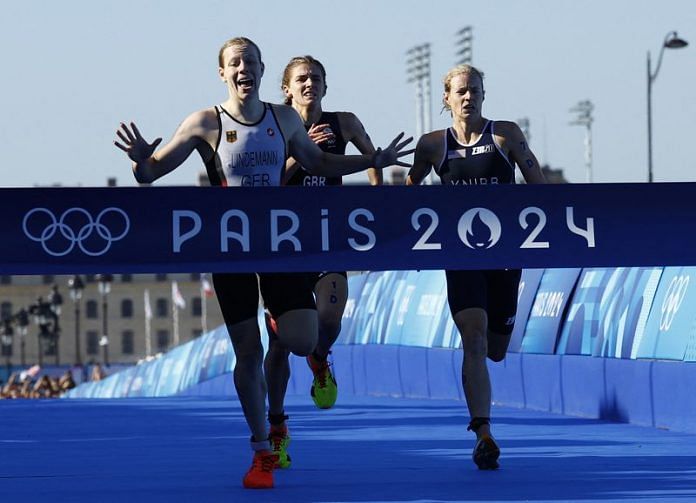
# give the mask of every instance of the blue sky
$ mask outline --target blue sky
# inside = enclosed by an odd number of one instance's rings
[[[594,101],[594,179],[598,182],[637,182],[646,180],[646,54],[650,50],[655,61],[665,35],[673,29],[692,44],[683,50],[667,50],[654,89],[654,168],[656,181],[695,181],[696,161],[688,146],[696,125],[696,5],[689,1],[607,0],[399,1],[307,2],[204,0],[198,2],[114,0],[53,2],[28,0],[21,2],[4,2],[0,22],[0,53],[4,67],[0,111],[0,158],[5,186],[24,187],[37,185],[102,186],[108,177],[117,177],[119,185],[135,185],[127,158],[111,144],[119,121],[135,120],[147,137],[169,138],[182,119],[191,112],[225,100],[225,90],[217,75],[217,52],[225,39],[244,34],[259,43],[267,67],[260,94],[266,101],[281,101],[279,86],[282,69],[290,57],[309,53],[325,62],[329,91],[323,105],[326,109],[355,111],[378,146],[386,144],[398,131],[415,132],[415,90],[406,80],[406,49],[428,41],[432,44],[433,128],[447,127],[450,118],[440,112],[441,78],[455,62],[455,32],[464,25],[474,26],[474,63],[486,73],[484,116],[509,120],[530,118],[531,145],[541,161],[563,169],[571,182],[584,182],[583,128],[570,125],[570,108],[583,99]],[[194,184],[202,164],[194,157],[158,184]]]

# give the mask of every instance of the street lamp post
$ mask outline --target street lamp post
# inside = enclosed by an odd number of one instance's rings
[[[455,42],[456,48],[456,64],[459,65],[466,64],[471,65],[473,60],[473,26],[466,26],[457,31],[456,36],[457,38]]]
[[[38,365],[43,367],[44,343],[44,339],[49,339],[51,334],[50,321],[49,317],[51,313],[50,308],[48,303],[44,301],[43,297],[39,296],[34,304],[29,307],[29,311],[33,316],[34,322],[39,329],[38,338]]]
[[[425,132],[431,131],[431,90],[430,43],[423,44],[414,46],[407,51],[407,65],[408,83],[415,83],[416,93],[416,137],[418,138]],[[426,182],[432,183],[432,175]]]
[[[7,379],[11,375],[12,369],[11,357],[12,353],[13,338],[14,332],[10,317],[2,321],[2,334],[0,338],[0,341],[2,345],[2,352],[7,358],[6,362],[7,368]]]
[[[570,122],[570,125],[579,125],[585,127],[585,138],[584,142],[585,150],[586,183],[593,183],[592,150],[592,128],[593,118],[592,113],[594,106],[590,100],[584,100],[579,102],[578,102],[576,106],[570,109],[570,112],[577,114],[574,120]]]
[[[84,284],[79,275],[75,275],[68,280],[68,287],[70,292],[70,296],[73,301],[74,305],[75,333],[75,365],[82,365],[81,355],[80,332],[80,303],[84,288]]]
[[[97,277],[99,292],[101,296],[102,300],[103,326],[103,333],[99,343],[103,349],[103,353],[104,365],[109,366],[108,351],[109,340],[108,337],[108,327],[107,323],[108,315],[108,304],[107,297],[111,290],[111,284],[114,277],[110,274],[99,274]]]
[[[664,49],[677,49],[686,47],[688,42],[678,37],[677,32],[673,31],[667,34],[661,48],[654,74],[651,69],[651,56],[649,50],[647,54],[647,117],[648,139],[648,182],[653,182],[653,166],[652,143],[652,86],[658,74],[661,65]]]
[[[26,342],[25,342],[28,331],[29,319],[28,312],[24,307],[15,315],[17,322],[18,334],[20,338],[20,357],[21,365],[24,366],[26,365],[26,353],[25,348]]]
[[[55,362],[57,366],[60,365],[59,346],[59,342],[61,329],[59,324],[59,320],[62,310],[62,306],[63,300],[62,296],[58,291],[58,287],[55,283],[52,287],[48,298],[49,306],[53,319],[52,338],[55,349]]]

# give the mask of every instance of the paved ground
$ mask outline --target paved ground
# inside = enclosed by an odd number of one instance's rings
[[[0,401],[0,501],[178,502],[299,501],[507,501],[696,501],[696,436],[647,428],[503,408],[494,409],[495,433],[503,450],[500,471],[480,473],[469,460],[474,436],[465,430],[466,420],[463,402],[360,397],[341,397],[337,408],[325,412],[314,409],[308,397],[291,397],[289,404],[293,465],[289,470],[276,472],[276,488],[267,492],[242,490],[240,480],[251,459],[247,433],[238,402],[230,400],[192,399],[62,400],[50,401]]]

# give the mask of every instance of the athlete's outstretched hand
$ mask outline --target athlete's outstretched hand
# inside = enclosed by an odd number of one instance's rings
[[[308,135],[313,142],[318,145],[322,143],[330,140],[335,138],[335,134],[333,132],[330,128],[329,124],[313,124],[308,131]]]
[[[115,140],[114,142],[115,146],[124,151],[133,162],[138,163],[146,160],[150,158],[163,138],[156,138],[151,144],[144,139],[135,124],[131,121],[130,128],[124,123],[121,123],[119,128],[116,133],[121,141]]]
[[[415,149],[401,150],[412,141],[414,137],[410,137],[405,140],[401,141],[404,135],[403,131],[391,142],[387,148],[383,150],[379,147],[373,156],[373,167],[380,169],[393,165],[406,167],[410,167],[411,164],[397,160],[404,156],[409,155],[415,151]]]

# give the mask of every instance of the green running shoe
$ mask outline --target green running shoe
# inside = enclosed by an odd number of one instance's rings
[[[313,373],[314,377],[311,389],[311,396],[316,406],[321,409],[326,409],[330,408],[335,404],[337,397],[337,383],[331,371],[328,360],[321,361],[316,359],[312,353],[307,358],[308,364]]]
[[[275,467],[284,469],[290,467],[291,462],[291,458],[287,451],[290,441],[290,435],[289,437],[287,426],[283,424],[282,426],[271,426],[269,437],[273,452],[277,457]]]

